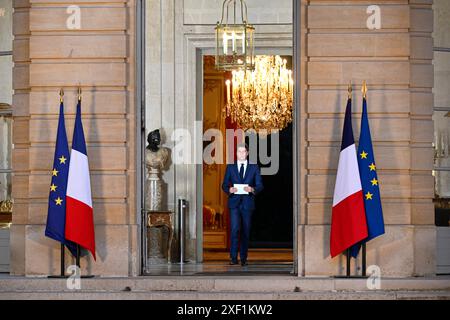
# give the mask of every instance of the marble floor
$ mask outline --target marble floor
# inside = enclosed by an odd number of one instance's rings
[[[266,248],[250,248],[248,252],[248,257],[249,261],[267,262],[278,263],[292,262],[294,260],[293,253],[292,249]],[[205,249],[203,252],[203,260],[208,262],[229,261],[229,251],[225,250],[221,250]]]
[[[211,276],[218,275],[223,276],[250,275],[288,275],[293,274],[293,263],[267,262],[249,262],[248,266],[234,265],[229,265],[228,261],[218,262],[193,263],[189,262],[188,263],[154,264],[148,265],[146,275],[151,275],[190,276],[188,275],[197,276],[202,275]]]
[[[288,249],[250,248],[248,254],[248,265],[244,266],[239,265],[229,265],[229,251],[208,249],[204,250],[202,263],[191,262],[179,263],[167,263],[167,258],[163,256],[155,257],[149,257],[145,274],[151,276],[155,275],[186,276],[192,275],[195,276],[226,276],[230,275],[232,276],[273,275],[293,275],[293,249]]]

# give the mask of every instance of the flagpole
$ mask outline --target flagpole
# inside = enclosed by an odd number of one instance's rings
[[[96,277],[93,275],[81,275],[81,268],[80,259],[81,251],[81,247],[78,243],[76,246],[76,265],[80,271],[80,278],[91,278]],[[81,103],[82,99],[82,90],[80,84],[78,87],[78,102]]]
[[[81,245],[77,244],[76,249],[76,264],[77,266],[80,270],[81,272],[80,261],[80,246]],[[79,85],[78,90],[78,101],[81,102],[81,88]]]
[[[50,275],[46,278],[67,278],[67,276],[65,274],[65,246],[62,242],[60,245],[60,275]],[[64,92],[63,88],[61,88],[59,93],[60,97],[60,103],[63,103],[64,93]]]
[[[366,277],[366,243],[365,241],[362,245],[362,276],[365,277]],[[361,90],[363,95],[363,99],[366,99],[367,93],[367,87],[365,79],[363,82],[362,88]]]
[[[50,275],[46,277],[48,278],[67,278],[69,277],[65,275],[65,253],[64,244],[61,244],[60,255],[61,253],[60,262],[60,275]]]
[[[350,249],[349,247],[346,251],[346,277],[350,277]],[[352,98],[352,85],[351,80],[348,86],[348,99],[351,100]]]
[[[61,277],[65,277],[65,246],[62,242],[61,244],[61,248],[60,253],[61,253],[60,264],[60,275]],[[60,103],[63,103],[64,91],[62,87],[60,90]]]
[[[64,244],[61,243],[61,248],[60,271],[61,277],[64,277],[65,275],[65,248]]]
[[[350,277],[350,249],[349,247],[346,251],[346,276],[349,277]]]
[[[348,99],[351,100],[352,98],[352,85],[351,80],[348,86]]]
[[[350,253],[351,247],[347,248],[346,251],[346,275],[343,275],[335,276],[335,278],[367,278],[366,273],[366,244],[364,241],[362,244],[362,274],[361,276],[357,275],[351,276],[351,271],[350,273],[351,265],[351,255]],[[366,95],[367,91],[366,80],[365,82],[364,80],[363,85],[361,90],[363,94],[363,98],[366,99]],[[352,86],[351,81],[348,87],[348,99],[351,100],[352,98]]]
[[[363,82],[362,88],[361,90],[363,94],[363,98],[366,99],[367,91],[367,87],[365,79]]]
[[[346,251],[346,276],[349,277],[350,277],[350,257],[350,249],[349,247]],[[351,100],[352,98],[352,85],[351,80],[348,86],[348,99]]]
[[[80,247],[77,243],[76,250],[76,265],[79,269],[80,267]]]
[[[349,278],[351,277],[350,272],[350,248],[347,248],[345,252],[346,252],[345,257],[346,255],[346,275],[344,276],[334,276],[337,278]],[[348,90],[348,100],[351,100],[352,98],[352,85],[351,81],[350,81],[347,88]]]
[[[93,278],[96,276],[94,275],[81,275],[80,257],[81,253],[81,248],[79,244],[77,244],[76,247],[76,265],[77,267],[80,271],[80,278]]]
[[[362,246],[362,276],[365,277],[366,277],[366,243],[363,243]]]

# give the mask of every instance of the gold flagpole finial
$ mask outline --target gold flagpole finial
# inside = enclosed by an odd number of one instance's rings
[[[348,99],[352,99],[352,83],[350,82],[348,86]]]
[[[59,96],[60,94],[60,102],[62,103],[63,102],[64,92],[63,88],[61,88],[60,91]]]
[[[78,100],[81,101],[82,97],[81,98],[82,94],[82,90],[81,87],[78,87]]]
[[[367,91],[367,87],[366,82],[364,79],[362,88],[361,90],[363,94],[363,98],[366,99]]]

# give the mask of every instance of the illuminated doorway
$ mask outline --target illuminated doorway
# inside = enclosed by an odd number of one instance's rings
[[[261,264],[268,263],[292,263],[293,258],[293,141],[292,123],[279,132],[278,170],[275,174],[263,175],[264,190],[256,196],[256,209],[252,216],[252,224],[249,247],[249,262]],[[228,196],[222,191],[221,185],[225,173],[226,165],[225,161],[221,164],[216,163],[208,164],[203,162],[202,170],[203,196],[202,206],[203,220],[203,262],[228,262],[230,245],[230,226],[229,211],[227,205]],[[238,129],[236,124],[226,115],[226,88],[225,81],[232,78],[231,72],[216,70],[214,66],[214,56],[204,55],[203,60],[203,132],[213,129],[219,130],[223,137],[226,137],[225,129]],[[273,156],[278,148],[271,149],[271,136],[262,137],[258,135],[254,141],[266,140],[267,146],[267,155]],[[292,56],[282,56],[288,60],[288,69],[292,68]],[[222,147],[223,159],[226,159],[225,143]],[[258,166],[263,167],[271,164],[262,164],[258,156]],[[204,149],[210,142],[208,141],[204,143]]]

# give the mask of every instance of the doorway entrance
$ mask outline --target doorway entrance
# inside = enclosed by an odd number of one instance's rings
[[[196,148],[202,151],[202,132],[210,125],[203,117],[203,100],[206,88],[222,91],[222,103],[225,99],[223,76],[220,81],[222,89],[209,88],[204,78],[203,62],[204,56],[213,56],[216,42],[213,27],[208,19],[212,16],[210,10],[203,15],[201,8],[195,7],[195,13],[201,15],[203,19],[192,19],[192,6],[201,6],[202,1],[139,1],[140,7],[138,14],[138,61],[137,66],[138,90],[137,94],[138,134],[141,139],[141,147],[138,152],[139,208],[144,208],[146,170],[143,157],[148,133],[160,127],[162,144],[173,152],[176,142],[172,140],[176,131],[181,129],[191,134],[190,145],[193,153],[197,154]],[[172,158],[172,164],[162,174],[162,179],[167,186],[164,197],[164,210],[174,212],[175,235],[171,270],[177,270],[178,256],[176,252],[180,241],[177,199],[184,198],[188,204],[185,219],[185,257],[188,264],[202,265],[214,261],[222,263],[228,256],[229,241],[226,208],[226,196],[219,187],[223,178],[223,171],[207,177],[211,182],[204,181],[204,176],[213,170],[214,166],[205,166],[203,162],[178,162]],[[294,123],[280,136],[286,146],[280,147],[289,152],[282,156],[278,179],[265,181],[267,194],[280,191],[274,186],[284,184],[291,170],[290,181],[284,186],[287,198],[276,208],[270,208],[271,202],[258,201],[260,215],[253,221],[254,225],[250,247],[252,254],[249,261],[266,262],[286,263],[290,272],[296,273],[296,239],[298,212],[297,202],[299,174],[297,166],[299,162],[296,146],[299,120],[294,108]],[[295,56],[296,25],[299,14],[275,15],[261,15],[255,39],[255,51],[256,55],[273,54]],[[137,217],[141,227],[141,256],[144,257],[146,230],[146,221],[142,218],[144,210],[140,210]],[[204,186],[213,182],[215,186],[214,196],[219,200],[209,201],[204,194],[212,190]],[[285,10],[291,12],[298,11],[297,1],[284,1]],[[268,224],[281,225],[273,233],[267,228]],[[293,69],[300,64],[300,58],[292,60]],[[292,78],[296,84],[300,73],[295,71]],[[294,101],[300,101],[296,92]]]
[[[293,259],[293,185],[292,122],[278,133],[275,140],[271,135],[263,136],[256,133],[251,133],[245,138],[248,145],[250,140],[257,141],[257,155],[262,152],[271,158],[276,157],[277,169],[269,174],[262,175],[264,190],[255,197],[256,207],[252,217],[252,223],[249,246],[249,263],[292,263]],[[203,259],[204,263],[213,262],[228,262],[230,245],[230,221],[227,203],[228,196],[223,192],[221,186],[226,167],[226,160],[221,163],[214,163],[210,164],[203,162],[202,172],[203,196],[202,206],[203,244]],[[232,78],[231,72],[215,70],[215,56],[205,55],[203,59],[203,133],[213,128],[219,131],[226,138],[226,130],[236,130],[237,126],[226,113],[226,81]],[[220,146],[223,156],[221,158],[230,160],[231,148],[224,143]],[[274,163],[264,163],[259,156],[256,162],[261,169],[270,166]],[[287,68],[292,68],[292,56],[281,56],[288,61]],[[272,140],[279,145],[272,147]],[[209,147],[205,144],[204,152]],[[260,152],[259,148],[267,148]],[[234,153],[231,158],[235,158]]]

